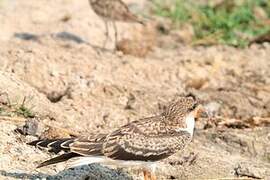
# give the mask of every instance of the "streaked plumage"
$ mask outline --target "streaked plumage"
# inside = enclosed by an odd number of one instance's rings
[[[192,138],[194,125],[194,118],[198,117],[202,111],[201,106],[191,97],[183,97],[185,98],[180,98],[169,105],[163,113],[157,116],[146,118],[136,121],[134,121],[108,134],[101,134],[82,137],[51,140],[39,140],[29,143],[31,145],[35,145],[38,147],[47,147],[51,151],[57,153],[62,150],[66,152],[66,153],[57,157],[44,162],[38,166],[40,167],[68,160],[68,159],[76,157],[104,157],[104,159],[110,160],[134,162],[153,162],[161,160],[170,156],[184,148]],[[96,158],[94,162],[103,162]]]
[[[110,21],[116,21],[131,22],[135,22],[143,24],[143,22],[136,16],[132,13],[130,11],[127,6],[123,1],[119,0],[89,0],[89,2],[92,8],[96,14],[102,18],[103,18]]]
[[[109,36],[108,21],[111,21],[113,24],[113,26],[115,34],[115,43],[117,43],[117,38],[118,34],[117,29],[115,22],[115,21],[130,22],[143,24],[143,21],[142,21],[136,16],[132,13],[130,11],[124,2],[120,0],[89,0],[89,3],[96,14],[102,18],[105,24],[106,32],[105,31],[106,38],[104,42],[103,47],[105,47],[107,41]]]

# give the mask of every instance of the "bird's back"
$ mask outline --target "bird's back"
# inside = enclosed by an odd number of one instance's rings
[[[107,136],[105,142],[103,146],[103,154],[113,159],[122,160],[129,160],[152,161],[157,161],[166,158],[180,150],[184,148],[191,138],[190,134],[184,131],[182,132],[177,132],[173,130],[168,129],[164,126],[166,126],[162,120],[162,116],[153,116],[155,117],[146,118],[142,120],[133,122],[121,128]]]

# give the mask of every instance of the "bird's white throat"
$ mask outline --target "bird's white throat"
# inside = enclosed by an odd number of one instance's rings
[[[186,131],[191,134],[192,137],[193,135],[193,133],[195,125],[195,118],[193,113],[189,113],[191,114],[188,114],[185,118],[186,127],[184,128],[179,128],[176,130],[181,131]]]
[[[186,126],[186,131],[190,133],[192,137],[195,125],[195,118],[193,114],[194,113],[190,113],[185,119],[186,124],[187,128]]]

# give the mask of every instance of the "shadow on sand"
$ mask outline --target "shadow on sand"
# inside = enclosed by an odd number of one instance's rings
[[[21,179],[27,179],[34,180],[38,179],[55,180],[60,180],[64,179],[71,180],[101,180],[99,179],[106,180],[131,180],[132,178],[127,174],[118,170],[111,169],[97,164],[91,164],[93,165],[88,165],[80,166],[75,168],[67,169],[61,171],[55,175],[51,175],[42,173],[36,173],[30,174],[32,173],[14,172],[8,172],[4,170],[0,170],[0,175],[1,175],[8,178]]]
[[[39,43],[41,43],[41,39],[46,36],[50,36],[52,39],[64,41],[71,42],[73,42],[77,44],[85,44],[93,48],[94,49],[101,51],[112,51],[112,50],[104,48],[94,45],[87,41],[77,35],[66,31],[62,31],[62,32],[53,33],[49,34],[42,34],[40,35],[32,33],[26,32],[20,32],[14,33],[13,37],[26,41],[31,41]]]

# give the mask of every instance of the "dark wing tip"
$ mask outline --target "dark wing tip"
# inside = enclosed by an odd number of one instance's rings
[[[52,158],[48,160],[43,162],[36,167],[37,168],[39,168],[53,164],[54,164],[66,161],[70,159],[71,158],[76,157],[81,155],[75,153],[71,152],[72,153],[66,153],[58,156],[54,158]]]
[[[36,140],[31,142],[25,143],[28,145],[35,146],[40,142],[43,140]]]
[[[144,26],[146,26],[146,22],[142,21],[143,20],[138,20],[138,24],[139,23]]]
[[[35,168],[40,168],[51,164],[48,163],[48,161],[45,161],[41,163]]]

